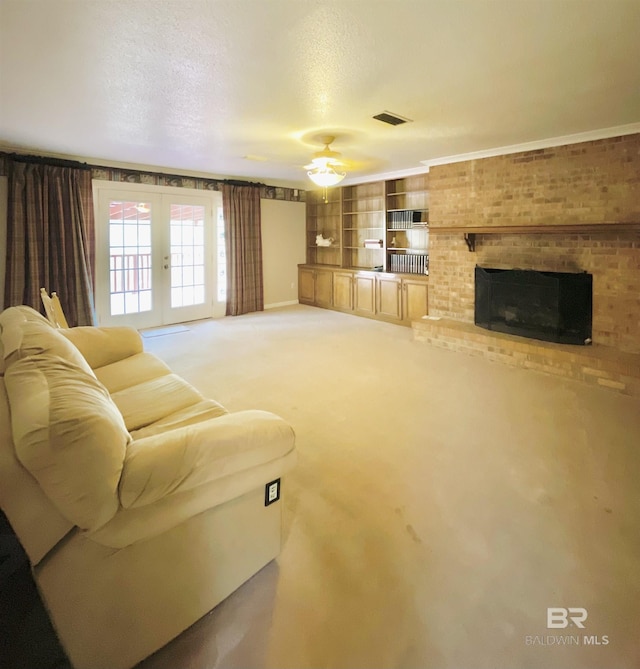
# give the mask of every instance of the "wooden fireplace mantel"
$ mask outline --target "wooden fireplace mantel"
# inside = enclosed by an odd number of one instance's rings
[[[462,233],[470,251],[475,251],[475,234],[601,234],[613,232],[640,232],[640,222],[634,223],[624,223],[612,222],[611,223],[585,224],[536,225],[518,226],[505,225],[501,226],[430,226],[429,230],[430,234],[438,233],[447,234]]]

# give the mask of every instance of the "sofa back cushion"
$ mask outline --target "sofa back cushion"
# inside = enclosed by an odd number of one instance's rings
[[[18,321],[21,322],[26,320],[33,321],[40,321],[51,325],[47,318],[31,307],[24,305],[19,305],[17,306],[9,307],[0,313],[0,328],[5,326],[10,323]]]
[[[121,415],[103,385],[91,374],[67,359],[47,354],[41,354],[23,358],[13,363],[5,372],[5,383],[10,406],[13,441],[17,458],[34,477],[62,515],[75,525],[88,530],[99,528],[114,515],[119,507],[118,486],[127,447],[131,440]]]
[[[57,356],[68,360],[83,369],[86,373],[94,375],[91,368],[76,346],[71,343],[60,331],[52,327],[50,323],[34,311],[37,318],[13,318],[0,321],[1,332],[0,337],[3,353],[3,363],[6,369],[16,361],[33,355],[46,354]],[[7,312],[3,312],[0,318]]]
[[[0,333],[9,330],[10,326],[22,324],[27,321],[39,321],[51,326],[47,319],[34,309],[25,305],[10,307],[0,313]],[[0,336],[0,375],[3,375],[6,367],[3,338]],[[15,350],[16,347],[14,343],[16,337],[20,336],[17,330],[15,331],[13,340],[8,334],[8,345],[11,350]]]

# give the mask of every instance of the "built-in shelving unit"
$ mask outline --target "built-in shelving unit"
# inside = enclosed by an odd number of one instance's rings
[[[307,195],[306,232],[306,256],[308,264],[315,264],[339,267],[342,261],[341,251],[342,245],[342,205],[340,189],[330,189],[327,194],[328,200],[325,202],[321,191],[312,191]],[[323,240],[328,240],[328,245],[319,245],[316,238],[320,235]]]
[[[346,186],[328,190],[329,202],[325,205],[321,193],[310,193],[307,199],[307,263],[299,267],[299,300],[303,303],[406,325],[428,313],[428,173],[405,178]],[[318,246],[315,238],[319,233],[323,239],[332,238],[331,246]]]
[[[428,224],[428,173],[386,181],[386,271],[416,274],[428,274],[429,233]]]
[[[307,264],[327,265],[347,269],[362,269],[407,274],[428,274],[429,233],[428,222],[428,173],[385,181],[374,182],[329,189],[329,202],[324,202],[321,192],[311,192],[307,201]],[[331,246],[318,246],[315,239],[319,233],[323,239],[331,239]]]
[[[370,269],[377,267],[383,268],[384,259],[384,182],[375,182],[343,187],[342,192],[343,211],[342,215],[343,245],[343,261],[341,265],[345,268]]]

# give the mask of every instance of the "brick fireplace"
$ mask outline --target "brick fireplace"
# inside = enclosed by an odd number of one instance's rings
[[[429,313],[432,318],[416,330],[416,337],[456,348],[510,358],[509,363],[532,367],[553,363],[557,373],[595,382],[622,391],[640,395],[640,133],[619,137],[432,167],[429,176],[430,206],[430,280]],[[474,273],[476,265],[504,269],[529,269],[554,272],[587,272],[593,275],[593,345],[579,354],[563,345],[534,342],[522,349],[520,338],[476,332],[474,321]],[[577,369],[571,359],[582,356]],[[470,344],[471,335],[477,335],[476,345]],[[519,350],[521,355],[509,355],[509,351]]]

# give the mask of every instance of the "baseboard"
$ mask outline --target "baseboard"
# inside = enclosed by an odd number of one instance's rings
[[[265,305],[264,304],[264,309],[266,310],[270,309],[283,307],[287,306],[296,305],[299,303],[297,299],[295,300],[282,302]]]

